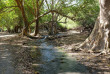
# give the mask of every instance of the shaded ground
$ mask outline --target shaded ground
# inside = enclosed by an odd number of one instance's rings
[[[0,74],[22,74],[20,73],[19,72],[19,71],[14,69],[14,67],[12,63],[12,57],[8,49],[3,49],[5,50],[0,50]]]
[[[75,33],[71,35],[66,37],[56,39],[49,41],[48,42],[48,43],[53,44],[57,47],[63,50],[63,52],[64,52],[69,55],[75,58],[76,58],[76,60],[80,62],[82,64],[86,66],[91,74],[110,74],[110,54],[104,55],[99,55],[99,53],[93,53],[89,51],[86,50],[82,51],[72,51],[70,50],[74,50],[75,47],[77,47],[77,45],[81,44],[87,37],[87,35],[82,33],[82,34]]]
[[[0,33],[0,74],[38,74],[36,73],[45,74],[110,74],[110,54],[106,55],[100,55],[97,53],[91,53],[87,51],[71,51],[72,49],[82,42],[87,38],[86,34],[79,34],[78,32],[74,31],[71,30],[71,31],[63,33],[67,35],[68,36],[58,38],[56,39],[30,39],[25,37],[21,37],[14,35],[16,34],[12,35],[5,33]],[[59,35],[63,34],[62,33],[60,34]]]
[[[29,60],[30,62],[31,57],[28,56],[30,55],[26,54],[30,52],[28,51],[32,48],[31,47],[27,47],[23,44],[27,43],[27,39],[29,42],[29,39],[23,38],[20,37],[14,34],[2,33],[0,33],[0,74],[33,74],[33,70],[32,69]]]
[[[18,72],[19,71],[15,69],[13,65],[12,56],[10,50],[7,48],[11,46],[8,46],[8,45],[7,41],[5,44],[3,40],[2,42],[2,40],[7,38],[8,37],[13,37],[16,35],[9,35],[11,36],[7,35],[9,34],[5,35],[5,38],[4,38],[4,34],[6,33],[1,33],[0,38],[0,74],[22,74]]]

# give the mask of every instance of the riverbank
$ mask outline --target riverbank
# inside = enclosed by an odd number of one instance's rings
[[[16,74],[54,74],[92,74],[109,74],[110,72],[110,54],[104,55],[98,55],[98,53],[89,52],[83,51],[70,51],[75,47],[86,39],[88,37],[84,34],[82,34],[72,31],[71,31],[69,35],[68,32],[62,34],[66,34],[68,36],[64,36],[53,39],[49,39],[45,37],[42,39],[32,39],[25,37],[20,37],[16,35],[12,35],[4,33],[1,34],[0,45],[0,59],[1,57],[0,64],[0,73],[2,74],[3,72],[6,73],[11,74],[15,74],[14,72],[15,70]],[[10,37],[3,37],[5,36],[9,35],[8,36]],[[60,33],[59,35],[61,35]],[[4,70],[2,70],[3,68]],[[5,69],[4,68],[5,66]],[[9,72],[10,70],[10,73]]]

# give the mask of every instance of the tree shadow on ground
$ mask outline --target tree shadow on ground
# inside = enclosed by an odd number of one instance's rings
[[[71,34],[73,35],[68,35],[64,37],[57,38],[52,40],[47,40],[49,44],[50,43],[51,45],[51,43],[57,46],[69,45],[74,44],[81,42],[83,42],[87,37],[87,35],[83,34]]]
[[[18,69],[18,68],[22,71],[27,74],[33,74],[36,72],[34,71],[35,69],[38,73],[38,71],[42,74],[78,74],[76,73],[85,74],[94,74],[103,73],[105,72],[106,73],[110,71],[106,69],[101,69],[100,67],[100,69],[96,67],[96,68],[89,66],[85,66],[85,64],[80,64],[82,63],[78,62],[76,57],[74,56],[70,56],[68,57],[65,52],[56,51],[60,49],[54,49],[54,44],[50,44],[49,42],[51,41],[45,41],[47,42],[47,46],[41,47],[43,48],[39,47],[35,47],[38,46],[39,46],[43,43],[38,40],[32,40],[24,38],[25,39],[20,39],[19,36],[16,40],[16,38],[11,38],[8,40],[0,41],[0,53],[4,53],[2,51],[2,50],[7,49],[9,49],[12,55],[10,56],[14,59],[12,59],[14,67]],[[77,44],[77,39],[80,39],[76,36],[74,36],[75,38],[72,37],[74,42],[74,40],[76,40],[75,44],[76,42]],[[45,49],[45,47],[51,46],[49,45],[53,45],[51,49]],[[43,55],[43,57],[42,56],[42,52],[46,53],[47,55],[47,56]],[[57,42],[53,40],[53,41],[50,42],[58,43]],[[58,44],[59,45],[55,45],[55,47],[58,46],[63,46]],[[42,58],[43,58],[47,60],[42,60]],[[50,57],[48,57],[49,53],[50,55]],[[76,55],[76,56],[80,56],[81,57],[80,55]],[[81,39],[82,41],[85,39]],[[69,45],[68,42],[67,45]],[[1,54],[0,55],[1,58]],[[79,41],[80,43],[80,40]]]
[[[86,53],[86,52],[73,52],[72,54],[76,53],[77,55],[76,56],[79,56],[80,58],[75,58],[78,59],[78,61],[80,61],[81,63],[79,63],[80,65],[86,66],[86,68],[91,74],[100,74],[100,73],[105,73],[105,74],[108,73],[109,74],[110,73],[110,66],[109,66],[110,64],[107,63],[107,62],[104,63],[104,62],[102,62],[100,61],[101,58],[98,57],[98,58],[91,58],[91,60],[88,59],[88,57],[90,58],[90,57],[93,57],[95,54],[91,54],[91,56],[87,55],[91,53]],[[49,41],[49,40],[46,41],[50,44],[54,45],[55,47],[60,47],[61,49],[63,48],[65,52],[65,50],[68,50],[68,48],[72,47],[71,48],[74,48],[75,46],[74,45],[76,45],[78,43],[78,44],[81,44],[81,42],[83,42],[87,38],[87,35],[84,34],[74,34],[70,36],[67,36],[67,37],[62,37],[62,38],[59,38],[54,40],[51,40]],[[65,69],[64,72],[61,73],[70,72],[71,73],[71,69],[68,68],[69,70],[66,71]],[[78,53],[80,53],[84,55],[78,55]],[[84,61],[83,62],[81,62],[82,59],[84,59]],[[85,57],[85,55],[84,54],[86,54],[86,56],[88,56],[88,57]],[[68,60],[68,62],[70,61],[71,62],[71,60]],[[66,53],[68,53],[68,51],[66,51]],[[96,61],[93,61],[95,59]],[[96,61],[99,61],[98,63]],[[105,56],[103,58],[105,58]],[[73,63],[74,61],[72,61]],[[85,62],[87,62],[86,64]],[[83,63],[83,64],[80,64]],[[80,70],[79,70],[80,73]],[[93,64],[91,65],[91,64]],[[101,65],[101,64],[103,64]],[[74,69],[74,67],[73,68]],[[75,57],[75,56],[74,56]],[[83,57],[84,57],[84,58]],[[102,60],[103,61],[103,60]],[[107,61],[107,60],[106,60]],[[110,61],[110,60],[109,60]],[[68,65],[67,65],[68,66]],[[77,65],[76,65],[77,66]],[[73,72],[74,72],[74,71]]]
[[[28,40],[29,42],[29,39],[25,39],[24,37],[24,39],[20,37],[11,37],[13,38],[0,39],[0,53],[1,53],[0,55],[0,58],[4,58],[2,57],[6,56],[6,57],[7,60],[9,58],[7,57],[12,58],[6,61],[11,62],[11,64],[12,65],[8,65],[9,63],[4,64],[4,65],[8,67],[7,70],[4,71],[11,70],[10,69],[11,66],[13,68],[13,72],[11,73],[8,71],[9,73],[8,74],[22,74],[22,73],[25,74],[33,74],[34,72],[31,64],[32,60],[30,53],[30,51],[32,47],[32,45],[31,44],[27,45],[26,46],[27,42]],[[3,60],[5,59],[2,59],[0,61],[1,62],[0,65],[2,65],[3,64],[2,61]],[[3,67],[4,66],[0,66],[2,69]],[[0,69],[0,74],[2,74],[1,71]],[[6,55],[8,55],[9,53],[9,56],[7,56]],[[8,73],[4,72],[6,73],[6,74]],[[31,40],[30,41],[31,43]],[[3,55],[2,55],[3,54],[5,55]]]

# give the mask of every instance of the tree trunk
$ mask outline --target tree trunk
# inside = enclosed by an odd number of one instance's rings
[[[51,26],[52,24],[51,34],[54,35],[54,13],[52,11],[51,15],[52,13],[52,23]]]
[[[49,25],[49,29],[48,33],[49,35],[53,35],[52,27],[53,29],[52,25],[52,21],[50,21],[48,25]]]
[[[110,0],[99,0],[100,6],[100,12],[95,24],[94,28],[91,34],[90,35],[80,47],[84,49],[91,49],[91,50],[100,52],[103,51],[110,51],[108,50],[110,47]]]
[[[24,24],[25,24],[24,28],[22,32],[23,35],[28,35],[28,30],[29,24],[25,13],[23,0],[22,1],[18,0],[15,0],[18,6],[21,11],[23,18]]]
[[[39,18],[36,20],[36,23],[35,32],[34,36],[36,36],[39,32]],[[36,0],[37,12],[37,16],[35,17],[39,17],[39,4],[39,0]]]
[[[34,36],[36,36],[39,32],[39,19],[37,19],[36,22],[35,32]]]
[[[57,28],[58,25],[57,20],[59,15],[57,13],[54,17],[54,22],[55,20],[54,25],[54,34],[57,34],[58,33]]]

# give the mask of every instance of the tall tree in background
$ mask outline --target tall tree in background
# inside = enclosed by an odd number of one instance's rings
[[[34,36],[36,36],[39,32],[39,18],[36,20],[36,23],[35,32]],[[40,14],[39,11],[39,0],[36,0],[36,8],[37,6],[36,11],[36,16],[34,17],[39,17],[39,14]]]
[[[28,35],[28,31],[29,25],[26,15],[24,7],[24,0],[19,1],[21,0],[15,0],[18,6],[22,13],[23,19],[25,25],[23,31],[23,35]]]
[[[94,28],[91,34],[80,47],[94,50],[95,51],[108,51],[110,47],[110,0],[99,0],[100,8],[100,12],[95,24]]]
[[[81,22],[80,24],[84,23],[82,22],[84,21],[88,22],[83,24],[88,24],[90,23],[91,25],[91,19],[93,23],[96,18],[96,17],[98,14],[93,14],[95,13],[99,13],[95,10],[97,10],[97,8],[95,4],[96,3],[92,3],[95,1],[87,0],[32,0],[34,1],[28,0],[15,0],[13,3],[13,0],[6,0],[8,1],[1,0],[0,3],[0,20],[2,20],[2,22],[0,22],[0,24],[2,24],[6,29],[7,25],[11,28],[12,31],[15,26],[18,26],[18,21],[21,20],[24,21],[24,25],[23,34],[26,35],[27,35],[29,30],[27,29],[29,28],[33,29],[31,30],[36,32],[35,33],[34,35],[37,35],[39,31],[39,26],[37,25],[41,24],[39,25],[44,25],[46,22],[47,24],[45,25],[50,25],[49,24],[51,25],[47,27],[49,28],[48,31],[49,32],[50,32],[54,34],[58,33],[57,32],[57,28],[60,23],[66,23],[59,20],[64,19],[66,19],[62,17],[65,17],[71,19],[72,21],[76,21]],[[10,23],[7,24],[8,20],[9,19],[5,19],[8,18],[10,19]],[[16,10],[16,6],[17,8],[18,6],[20,10],[20,12],[17,11],[19,11],[18,8]],[[4,15],[8,15],[8,17],[4,17]],[[23,25],[22,21],[19,25]],[[74,1],[77,3],[73,4],[73,2]],[[19,18],[20,15],[21,16],[20,19],[16,19]],[[93,16],[95,15],[95,17],[92,18],[92,16]],[[34,30],[34,28],[35,24],[36,26]],[[21,14],[18,14],[19,12]],[[24,3],[25,1],[25,5]],[[15,5],[17,4],[17,6]],[[79,2],[76,2],[77,1]],[[10,13],[7,13],[8,12]],[[23,20],[22,19],[23,17]],[[5,20],[7,21],[4,21]]]
[[[50,35],[53,35],[54,33],[53,29],[54,31],[54,12],[51,12],[52,17],[50,25]],[[54,0],[52,0],[51,6],[51,10],[55,9],[54,8]]]

